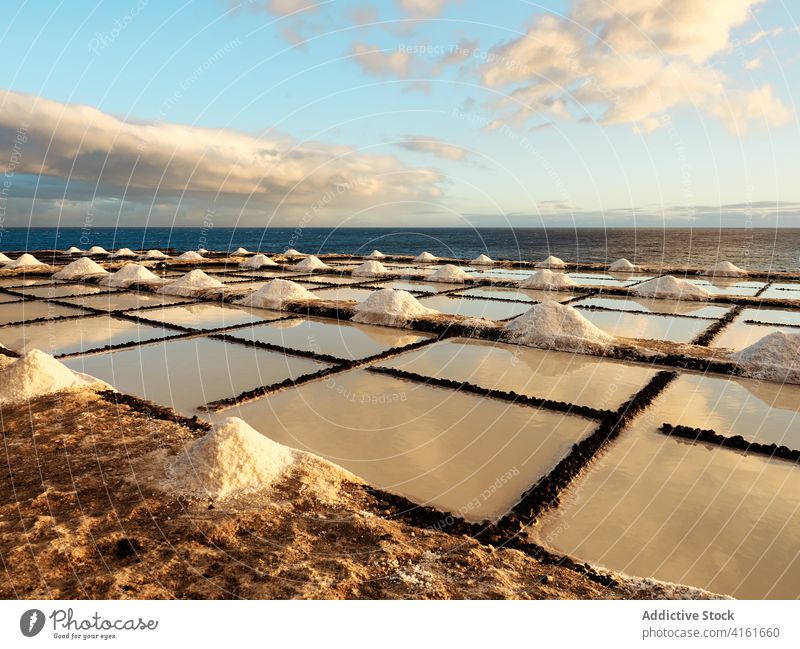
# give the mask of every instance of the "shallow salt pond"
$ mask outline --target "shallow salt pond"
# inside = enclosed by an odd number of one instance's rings
[[[567,274],[575,283],[581,286],[603,286],[626,287],[652,278],[652,275],[639,275],[600,273],[591,273],[571,272]]]
[[[19,296],[2,293],[0,293],[0,303],[4,303],[17,302],[23,299]]]
[[[463,284],[456,284],[433,282],[416,281],[394,280],[383,282],[374,282],[364,287],[380,289],[389,288],[396,290],[401,290],[413,293],[437,293],[465,287]]]
[[[503,516],[530,485],[553,468],[573,444],[592,432],[597,424],[586,419],[473,396],[363,371],[355,370],[218,412],[216,417],[240,416],[272,440],[326,457],[377,486],[474,521]]]
[[[34,278],[26,278],[22,276],[16,277],[6,277],[0,278],[0,287],[13,287],[32,286],[53,284],[53,280],[49,278],[44,278],[40,277]]]
[[[713,295],[748,296],[755,296],[758,291],[765,286],[765,282],[751,281],[731,279],[715,278],[712,280],[696,279],[686,278],[691,283],[700,286]]]
[[[521,347],[507,344],[460,340],[447,340],[380,362],[381,366],[395,368],[427,376],[471,383],[481,387],[587,406],[599,409],[616,409],[649,381],[656,373],[645,365],[606,360],[586,355]]]
[[[309,285],[314,284],[324,284],[343,285],[358,284],[375,279],[370,277],[356,276],[358,277],[335,275],[326,275],[314,275],[307,278],[307,282]]]
[[[338,358],[352,360],[361,359],[381,353],[395,347],[401,347],[431,337],[426,334],[420,334],[407,330],[354,323],[347,321],[338,322],[331,320],[311,318],[298,318],[269,324],[257,325],[232,331],[229,335],[245,340],[253,340],[282,346],[291,349],[329,355]]]
[[[800,386],[733,377],[683,373],[674,381],[659,399],[657,414],[664,419],[658,422],[704,429],[711,429],[725,436],[740,435],[749,441],[781,445],[800,450]]]
[[[762,293],[760,297],[767,298],[772,298],[784,300],[800,300],[800,283],[780,282],[776,282],[771,285]]]
[[[173,341],[161,341],[119,351],[75,357],[66,360],[65,364],[72,369],[98,377],[120,390],[174,409],[189,416],[196,414],[196,407],[219,399],[236,396],[245,391],[317,371],[329,365],[316,361],[201,337]]]
[[[100,315],[77,320],[55,321],[24,325],[17,325],[0,328],[0,343],[17,352],[22,352],[37,348],[51,355],[71,354],[89,351],[107,346],[154,339],[176,334],[159,326],[151,326],[114,318],[110,316]]]
[[[656,313],[680,315],[688,315],[700,317],[717,318],[723,317],[732,307],[726,306],[710,305],[700,301],[655,299],[645,298],[630,298],[610,296],[606,297],[588,297],[571,303],[572,306],[594,306],[612,309],[650,313]]]
[[[492,320],[503,320],[523,314],[530,308],[530,304],[477,299],[443,296],[419,297],[420,303],[429,308],[448,314],[479,318],[484,318]]]
[[[46,298],[58,298],[76,295],[91,295],[109,292],[115,289],[89,284],[80,284],[53,283],[46,285],[42,285],[12,289],[27,296],[32,296]]]
[[[458,292],[457,295],[462,295],[490,299],[499,299],[514,300],[534,303],[535,302],[552,301],[562,302],[575,298],[577,294],[566,291],[552,291],[529,289],[520,289],[497,287],[477,287],[475,288],[469,288]]]
[[[665,340],[680,343],[685,343],[689,342],[710,325],[711,321],[697,319],[665,316],[644,313],[599,311],[584,310],[579,311],[583,316],[602,330],[612,335],[633,338]]]
[[[715,348],[728,348],[737,351],[741,350],[749,346],[770,334],[779,331],[789,334],[798,334],[800,331],[795,327],[782,327],[778,325],[758,325],[745,323],[741,313],[734,321],[730,324],[712,341],[711,346]]]
[[[128,292],[119,291],[108,293],[64,299],[64,302],[78,306],[83,305],[100,310],[109,311],[128,309],[136,309],[144,307],[192,302],[190,299],[180,297],[134,291]]]
[[[86,314],[84,310],[49,303],[45,301],[37,300],[30,301],[22,300],[22,301],[7,303],[0,303],[0,325],[5,325],[9,323],[30,320],[34,320],[40,318],[55,318],[75,315]]]
[[[314,290],[313,293],[322,300],[350,300],[358,302],[362,302],[370,296],[375,291],[367,288],[359,288],[342,287],[338,288],[330,288]]]
[[[773,309],[764,307],[762,308],[749,308],[743,309],[740,315],[737,319],[743,321],[749,320],[781,325],[795,325],[800,327],[800,311],[791,311],[780,309]],[[799,328],[796,333],[800,333]]]
[[[562,495],[560,507],[545,514],[529,532],[532,540],[560,553],[625,573],[691,585],[740,598],[800,598],[800,526],[793,524],[800,510],[800,472],[795,464],[754,455],[746,456],[734,450],[677,440],[654,432],[668,413],[656,408],[655,412],[638,421]]]
[[[283,317],[281,312],[226,304],[213,304],[201,303],[196,304],[169,306],[138,312],[128,312],[129,315],[135,315],[147,320],[167,324],[171,324],[201,330],[233,326],[251,322],[268,321]]]

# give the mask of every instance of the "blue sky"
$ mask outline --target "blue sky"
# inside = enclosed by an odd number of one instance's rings
[[[774,0],[555,2],[407,0],[376,2],[269,0],[254,2],[121,0],[117,2],[7,2],[0,37],[6,61],[0,72],[0,143],[12,182],[0,199],[2,225],[201,225],[204,219],[223,225],[639,225],[800,226],[800,191],[797,187],[799,136],[794,88],[800,87],[800,48],[795,5]]]

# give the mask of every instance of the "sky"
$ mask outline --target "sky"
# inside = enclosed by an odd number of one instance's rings
[[[800,227],[800,135],[796,94],[800,84],[800,5],[788,0],[568,0],[551,2],[452,0],[229,0],[5,1],[0,34],[4,63],[0,68],[0,227],[56,226],[327,226]]]

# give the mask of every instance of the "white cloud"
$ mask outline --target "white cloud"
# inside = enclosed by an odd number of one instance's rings
[[[683,104],[722,119],[731,130],[743,132],[750,121],[759,121],[774,127],[790,119],[790,111],[768,86],[749,92],[736,86],[732,79],[713,67],[712,58],[731,53],[731,30],[748,22],[752,9],[765,0],[615,0],[600,2],[575,0],[566,19],[546,14],[538,18],[523,36],[492,49],[481,69],[483,83],[492,88],[506,91],[506,97],[494,104],[504,122],[519,124],[534,116],[563,119],[572,115],[608,124],[631,123],[638,133],[650,132],[665,123],[667,112]]]
[[[28,140],[22,145],[15,173],[58,177],[76,186],[97,184],[99,196],[146,195],[172,200],[194,195],[238,197],[235,201],[303,208],[331,191],[337,192],[336,209],[349,209],[410,199],[435,200],[441,195],[438,174],[430,169],[406,167],[395,156],[367,154],[345,147],[310,142],[300,143],[280,134],[270,133],[258,137],[243,132],[166,123],[131,123],[87,106],[66,104],[17,92],[0,90],[0,148],[11,151],[22,125]]]
[[[460,161],[466,159],[470,153],[467,150],[458,146],[433,137],[415,135],[417,136],[410,136],[396,145],[410,151],[429,153],[439,158],[447,160]]]
[[[352,50],[356,61],[362,68],[364,72],[373,76],[383,77],[392,76],[403,78],[407,78],[412,60],[411,54],[400,49],[390,50],[384,50],[377,46],[368,45],[363,43],[355,43]]]
[[[452,2],[452,0],[397,0],[397,4],[400,9],[407,14],[415,18],[431,18],[440,15],[446,5]]]

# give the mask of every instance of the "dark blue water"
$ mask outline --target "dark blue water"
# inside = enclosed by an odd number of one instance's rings
[[[746,268],[766,270],[797,270],[800,266],[800,229],[605,229],[533,228],[519,229],[497,228],[486,229],[452,228],[412,229],[396,228],[306,228],[301,230],[286,228],[117,228],[83,230],[79,228],[0,229],[0,251],[63,249],[75,245],[83,249],[96,245],[109,249],[124,247],[139,249],[159,248],[229,250],[242,246],[252,251],[281,252],[290,246],[307,253],[367,254],[376,248],[388,254],[417,254],[425,249],[438,256],[471,258],[483,253],[497,259],[538,260],[552,253],[568,261],[584,263],[604,263],[624,256],[637,263],[658,266],[690,265],[702,267],[724,258]]]

